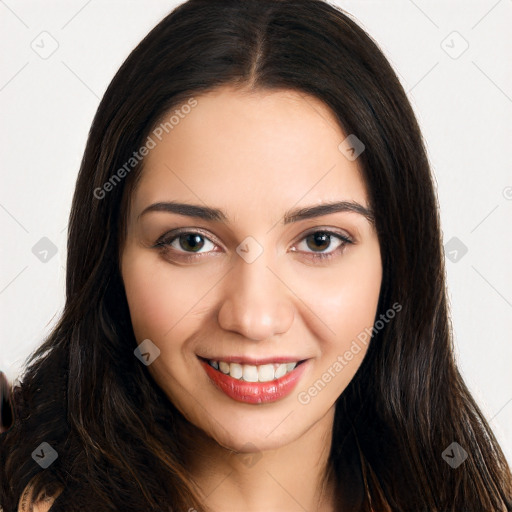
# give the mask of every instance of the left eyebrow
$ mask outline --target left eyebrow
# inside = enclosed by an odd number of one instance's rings
[[[359,214],[363,216],[374,226],[374,215],[372,210],[354,201],[336,201],[338,202],[325,203],[317,205],[297,208],[289,210],[284,214],[283,221],[284,225],[303,220],[330,214],[341,212],[351,212]],[[136,219],[138,219],[146,213],[153,211],[173,213],[185,216],[203,219],[207,221],[228,222],[228,217],[222,210],[205,206],[182,203],[171,201],[173,202],[158,202],[150,205],[143,210]]]
[[[353,212],[362,215],[368,220],[370,224],[374,225],[375,219],[374,214],[372,210],[354,201],[339,201],[337,202],[325,203],[313,206],[301,207],[287,211],[284,216],[284,223],[285,225],[293,222],[339,212]]]

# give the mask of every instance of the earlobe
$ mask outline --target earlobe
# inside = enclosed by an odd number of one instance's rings
[[[33,511],[31,512],[48,512],[52,505],[54,500],[50,498],[45,498],[44,500],[36,502],[33,506],[31,510]]]
[[[18,508],[17,512],[48,512],[59,493],[52,497],[48,496],[43,492],[34,501],[34,497],[32,495],[33,486],[29,483],[26,487],[20,499]]]

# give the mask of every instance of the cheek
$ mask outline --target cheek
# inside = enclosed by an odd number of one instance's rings
[[[345,343],[348,338],[352,339],[367,327],[371,327],[374,321],[377,308],[382,277],[382,272],[380,258],[380,253],[368,251],[359,255],[357,261],[349,262],[344,272],[340,273],[339,278],[333,280],[331,294],[337,298],[329,303],[333,327],[338,343]],[[336,296],[335,290],[339,290]]]
[[[158,261],[149,255],[137,255],[128,251],[123,259],[123,277],[133,328],[137,341],[146,338],[158,340],[171,328],[184,313],[183,306],[187,301],[187,294],[193,295],[193,287],[183,286],[182,282],[176,281],[170,273],[169,265]],[[178,276],[179,272],[175,272],[174,277]]]
[[[134,333],[138,342],[149,337],[161,350],[162,354],[185,348],[181,346],[199,326],[199,316],[203,316],[214,307],[211,303],[212,289],[218,280],[218,275],[213,271],[205,272],[193,267],[179,266],[174,265],[152,253],[143,253],[136,248],[132,251],[128,250],[123,256],[122,274]]]
[[[316,268],[301,270],[300,277],[294,277],[297,284],[297,295],[308,299],[308,305],[314,315],[324,327],[318,333],[318,339],[323,341],[322,352],[326,352],[342,348],[367,327],[371,327],[374,321],[379,298],[382,276],[382,270],[379,247],[377,243],[373,243],[361,250],[346,253],[339,264],[320,269]],[[325,331],[325,335],[320,334]]]
[[[327,334],[322,336],[317,330],[318,346],[320,353],[310,378],[304,384],[299,393],[299,402],[307,404],[321,393],[321,399],[317,399],[317,406],[330,406],[346,388],[352,379],[366,354],[377,309],[382,277],[382,270],[379,247],[375,243],[364,251],[357,251],[343,259],[339,266],[329,269],[321,276],[316,270],[316,277],[304,275],[300,278],[304,288],[301,293],[310,298],[310,308],[328,329],[321,327],[321,331]]]
[[[378,243],[369,245],[364,249],[345,254],[341,263],[323,268],[302,266],[299,273],[292,265],[280,272],[297,297],[304,298],[295,304],[305,319],[310,318],[309,328],[317,334],[319,344],[323,342],[327,346],[319,347],[324,353],[333,350],[340,350],[365,328],[372,325],[375,317],[381,282],[381,267]],[[192,315],[196,321],[198,302],[203,302],[203,307],[199,308],[203,315],[214,294],[204,296],[217,280],[212,269],[206,274],[193,268],[175,266],[151,254],[144,254],[134,248],[123,255],[122,272],[134,332],[138,341],[149,338],[158,343],[166,339],[184,335]]]

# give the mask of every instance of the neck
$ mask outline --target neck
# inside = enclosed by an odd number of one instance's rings
[[[335,486],[329,464],[334,414],[334,407],[328,413],[298,438],[275,449],[259,451],[257,447],[248,443],[243,452],[235,452],[220,445],[202,431],[191,426],[193,434],[188,436],[187,465],[193,479],[201,490],[204,502],[211,511],[242,510],[253,512],[293,511],[302,512],[306,510],[328,512],[334,511]]]

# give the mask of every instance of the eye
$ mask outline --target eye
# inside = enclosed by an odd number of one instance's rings
[[[341,253],[347,244],[352,244],[353,242],[349,237],[329,230],[316,230],[303,237],[298,245],[305,244],[306,248],[313,250],[310,252],[305,250],[303,251],[311,257],[322,259],[331,258]],[[324,251],[333,245],[333,240],[337,241],[331,251]]]
[[[192,256],[206,252],[210,252],[216,245],[202,233],[197,231],[183,231],[179,233],[174,232],[166,234],[166,235],[157,241],[154,247],[159,247],[165,250],[170,249],[178,254],[181,253],[185,256]]]
[[[174,231],[164,235],[154,244],[153,248],[160,248],[167,256],[170,251],[172,256],[188,260],[197,259],[197,255],[204,254],[211,252],[219,252],[215,249],[218,245],[200,231],[184,231],[178,232]],[[317,259],[325,259],[334,257],[338,255],[342,252],[346,245],[354,243],[348,236],[328,230],[318,230],[308,233],[300,239],[298,246],[305,243],[305,248],[298,250],[294,247],[291,251],[305,253],[308,258]],[[333,248],[333,240],[336,242]],[[330,252],[325,250],[331,248]]]

